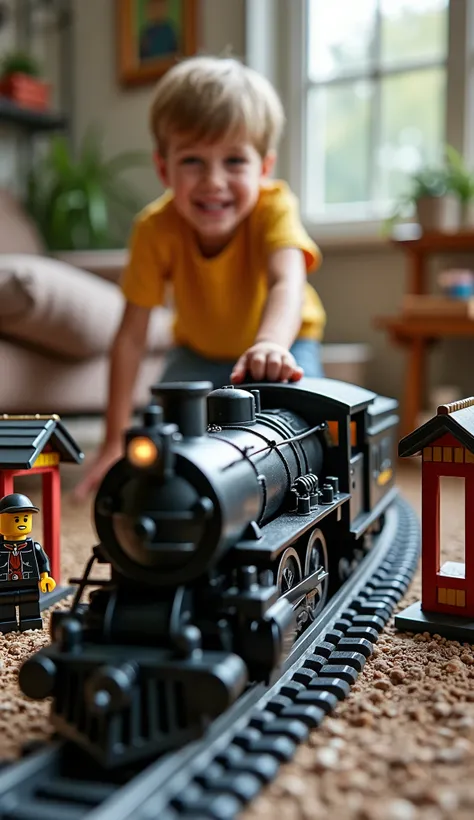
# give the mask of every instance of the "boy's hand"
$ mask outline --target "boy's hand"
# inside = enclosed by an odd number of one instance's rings
[[[95,459],[90,466],[84,478],[75,488],[72,493],[73,499],[77,502],[83,502],[91,492],[95,491],[98,487],[109,468],[119,459],[122,457],[122,442],[115,444],[104,445]]]
[[[248,373],[255,381],[267,380],[272,381],[299,381],[303,375],[303,369],[297,365],[293,355],[284,346],[271,342],[258,342],[246,351],[238,360],[233,369],[231,376],[232,383],[237,384],[242,382]]]

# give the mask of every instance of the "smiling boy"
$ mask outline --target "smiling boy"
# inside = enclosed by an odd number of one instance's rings
[[[75,495],[80,498],[97,485],[110,464],[121,455],[121,433],[128,424],[137,370],[144,354],[150,311],[164,302],[166,286],[171,284],[174,307],[174,348],[168,353],[162,381],[209,380],[216,386],[242,382],[247,373],[253,380],[298,380],[303,375],[320,376],[319,344],[326,318],[318,295],[307,282],[307,273],[318,268],[322,256],[300,222],[297,200],[284,182],[270,180],[285,117],[276,91],[264,77],[231,58],[195,57],[177,64],[158,82],[150,114],[157,173],[168,191],[138,214],[132,235],[130,261],[121,283],[126,302],[123,318],[112,349],[106,437],[98,457]]]

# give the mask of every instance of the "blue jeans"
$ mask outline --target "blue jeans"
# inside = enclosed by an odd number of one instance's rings
[[[179,346],[172,349],[167,355],[164,370],[159,381],[165,382],[184,381],[210,381],[215,388],[230,384],[230,375],[236,361],[211,360],[204,357],[192,350],[183,346]],[[320,358],[320,343],[310,339],[297,339],[291,347],[291,351],[298,365],[303,368],[305,377],[323,377],[323,371]]]

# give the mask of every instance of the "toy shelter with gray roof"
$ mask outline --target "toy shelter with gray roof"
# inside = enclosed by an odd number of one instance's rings
[[[84,455],[58,415],[12,415],[2,414],[0,418],[0,499],[14,492],[14,479],[20,476],[35,474],[41,475],[42,487],[42,499],[41,510],[43,521],[43,533],[42,546],[50,560],[52,577],[57,581],[60,573],[60,518],[61,502],[60,469],[61,463],[82,463]],[[54,594],[57,601],[59,593],[48,593],[48,597]]]

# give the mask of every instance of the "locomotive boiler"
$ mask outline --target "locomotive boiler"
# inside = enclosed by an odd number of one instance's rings
[[[214,718],[223,713],[253,681],[269,681],[297,635],[320,614],[328,595],[338,588],[370,546],[370,534],[382,526],[384,512],[395,496],[393,468],[397,403],[358,387],[326,379],[304,379],[299,384],[263,384],[212,390],[209,383],[169,383],[152,388],[153,399],[140,424],[125,433],[124,457],[111,468],[95,496],[94,515],[99,542],[80,583],[71,611],[52,613],[51,645],[37,652],[20,669],[20,687],[26,695],[39,699],[52,696],[52,723],[59,734],[82,747],[105,767],[118,767],[174,749],[200,735]],[[110,565],[110,580],[92,579],[89,573],[94,562]],[[95,586],[88,603],[80,603],[86,585]]]

